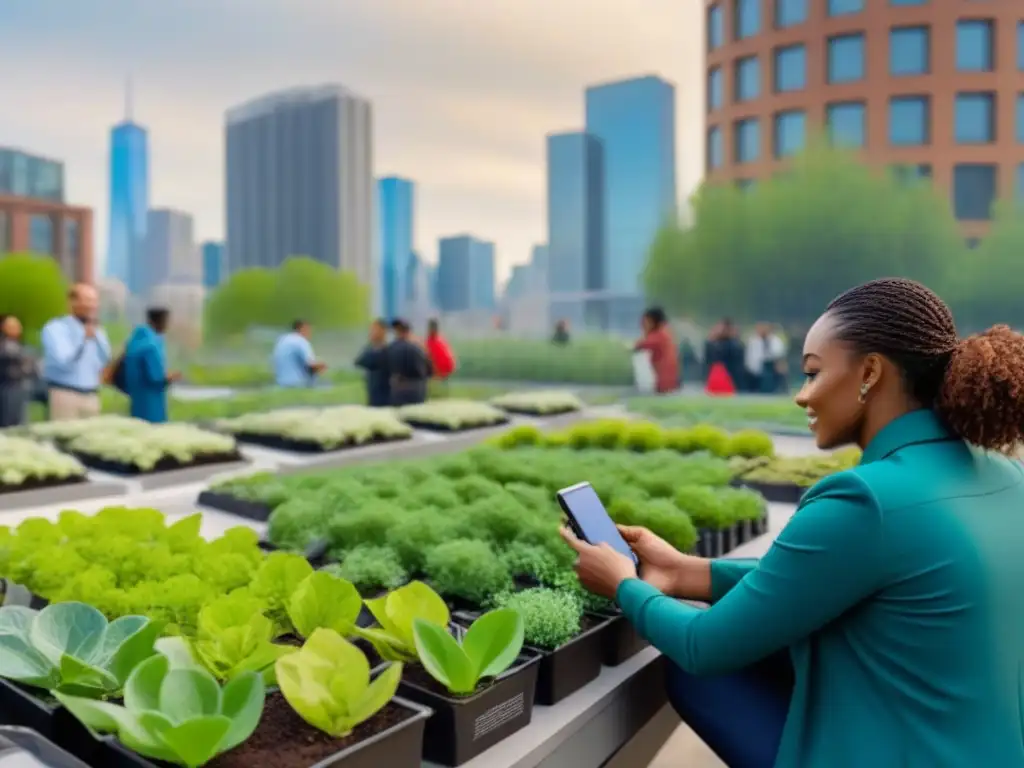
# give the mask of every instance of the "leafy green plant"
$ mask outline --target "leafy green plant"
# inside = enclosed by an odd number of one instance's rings
[[[124,706],[55,692],[55,696],[72,714],[91,730],[100,733],[114,733],[125,746],[143,756],[190,768],[198,768],[248,739],[256,729],[263,710],[266,689],[261,676],[253,671],[239,675],[222,688],[208,671],[196,666],[174,666],[166,655],[156,654],[134,668],[124,685]]]
[[[38,612],[24,606],[5,606],[0,609],[0,677],[29,686],[60,691],[90,698],[103,698],[118,695],[134,667],[155,653],[154,645],[160,630],[159,625],[142,616],[125,616],[109,623],[97,609],[82,603],[71,602],[50,605]]]
[[[482,679],[496,677],[510,667],[519,656],[524,642],[523,620],[514,610],[495,610],[484,614],[473,623],[459,641],[446,628],[423,619],[414,620],[413,633],[418,656],[425,670],[451,693],[457,695],[468,695],[474,692]]]
[[[345,510],[343,514],[337,514],[330,521],[327,532],[332,554],[339,560],[343,559],[345,553],[361,545],[383,546],[389,530],[398,524],[403,517],[402,509],[392,502],[380,500],[353,509]]]
[[[442,514],[438,508],[428,507],[417,510],[414,514],[404,519],[401,525],[396,525],[387,532],[387,546],[394,551],[406,572],[411,574],[422,573],[425,564],[426,553],[432,548],[455,537],[455,530],[458,524],[448,515]]]
[[[687,513],[698,528],[708,528],[717,529],[726,527],[735,521],[730,520],[717,490],[710,488],[698,486],[681,486],[677,491],[674,500],[677,507]]]
[[[511,574],[487,542],[472,540],[456,540],[440,544],[428,553],[425,566],[425,573],[429,581],[442,595],[461,598],[477,605],[483,605],[490,596],[508,589],[511,585]]]
[[[436,592],[423,582],[414,581],[381,597],[364,601],[367,607],[377,622],[377,627],[355,629],[358,635],[371,643],[382,659],[390,661],[413,661],[418,658],[413,634],[413,624],[418,618],[444,628],[448,626],[451,617],[448,606]]]
[[[542,431],[536,427],[525,425],[519,425],[508,430],[501,435],[494,439],[494,444],[504,449],[510,449],[526,445],[537,445],[542,441],[543,435]]]
[[[323,569],[307,576],[296,588],[288,602],[286,608],[290,620],[298,635],[308,639],[316,629],[323,628],[332,630],[345,637],[353,633],[362,605],[362,599],[353,583]]]
[[[266,559],[256,572],[249,587],[252,595],[263,603],[265,615],[274,623],[274,636],[296,631],[287,612],[288,603],[301,582],[314,572],[312,567],[302,555],[282,552],[272,552]]]
[[[558,591],[564,591],[573,595],[580,603],[584,612],[603,614],[616,613],[618,609],[614,601],[590,592],[583,587],[573,569],[566,569],[558,572],[548,581],[543,585]]]
[[[620,445],[625,449],[638,452],[648,452],[660,449],[665,446],[665,439],[664,430],[658,425],[648,422],[638,422],[629,425],[623,430],[620,439]]]
[[[296,713],[312,726],[334,738],[341,738],[350,734],[354,728],[379,712],[395,696],[402,673],[401,663],[392,664],[371,681],[370,665],[362,651],[332,630],[322,628],[315,630],[297,653],[281,658],[277,663],[277,677],[281,692]]]
[[[732,434],[729,439],[726,450],[726,454],[731,457],[736,456],[748,458],[763,457],[771,457],[775,455],[774,443],[770,435],[764,432],[753,430],[742,430]]]
[[[404,583],[409,578],[397,553],[388,546],[360,545],[345,554],[343,561],[332,569],[333,573],[350,582],[362,593],[382,589],[391,589]]]
[[[580,632],[583,613],[583,607],[577,596],[570,592],[545,588],[534,588],[515,593],[502,594],[495,602],[502,608],[513,611],[523,619],[525,643],[546,650],[554,650],[576,637]]]

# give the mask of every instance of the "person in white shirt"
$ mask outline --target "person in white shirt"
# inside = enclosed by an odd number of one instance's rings
[[[745,353],[745,365],[750,381],[749,391],[770,394],[778,392],[784,383],[786,364],[786,344],[769,323],[762,322],[757,324],[754,335],[747,341]]]

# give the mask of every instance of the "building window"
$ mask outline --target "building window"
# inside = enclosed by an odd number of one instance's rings
[[[29,251],[38,254],[53,255],[53,224],[49,215],[31,215],[29,226]]]
[[[834,146],[845,147],[864,147],[866,142],[866,109],[864,103],[860,102],[833,103],[827,106],[826,115],[829,139]]]
[[[738,40],[758,35],[761,25],[760,12],[761,0],[734,0],[734,36]]]
[[[735,145],[734,149],[735,161],[739,163],[756,162],[760,156],[760,133],[758,119],[749,118],[737,121],[734,125],[734,137]]]
[[[708,110],[713,111],[722,107],[724,102],[724,76],[721,67],[716,67],[709,71],[708,80]]]
[[[840,16],[858,13],[864,11],[865,0],[828,0],[828,16]]]
[[[967,72],[992,71],[994,63],[993,48],[993,25],[991,21],[985,20],[964,20],[957,23],[956,40],[956,64],[958,70]]]
[[[961,93],[956,96],[955,103],[954,132],[957,144],[986,144],[995,141],[995,95],[991,93]]]
[[[806,22],[808,13],[808,0],[776,0],[775,7],[775,26],[780,29],[797,25]]]
[[[864,42],[864,34],[858,33],[833,37],[828,40],[828,83],[841,83],[858,81],[863,79],[865,75]]]
[[[778,48],[775,52],[774,87],[776,92],[783,92],[803,90],[806,86],[806,50],[803,44]]]
[[[1017,55],[1017,65],[1019,71],[1024,71],[1024,22],[1019,22],[1017,29],[1017,44],[1018,48]]]
[[[801,151],[804,147],[806,139],[806,114],[802,111],[793,110],[777,113],[774,122],[774,154],[776,158],[782,158],[794,155]]]
[[[707,147],[707,165],[709,170],[720,168],[724,163],[723,140],[721,128],[716,125],[708,130]]]
[[[894,146],[915,146],[927,144],[930,140],[930,99],[926,96],[901,96],[891,98],[889,105],[889,130],[890,144]]]
[[[917,6],[926,5],[930,0],[889,0],[889,6]]]
[[[953,175],[954,214],[958,220],[987,220],[991,219],[992,207],[997,193],[997,170],[995,165],[983,164],[960,164],[954,166]]]
[[[707,42],[709,50],[714,50],[720,47],[724,44],[724,24],[723,11],[721,6],[717,4],[710,7],[707,12],[708,38]]]
[[[890,58],[890,74],[896,76],[903,76],[927,74],[930,68],[930,50],[929,27],[902,27],[891,29],[890,34],[889,50]]]
[[[737,61],[735,65],[735,100],[741,102],[757,98],[760,94],[760,72],[759,61],[756,56],[750,56]]]
[[[891,171],[893,176],[900,184],[907,185],[915,184],[926,180],[930,180],[932,176],[932,166],[929,164],[898,164],[891,166]]]

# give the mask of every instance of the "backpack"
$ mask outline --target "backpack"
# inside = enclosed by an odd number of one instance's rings
[[[106,383],[127,395],[125,368],[124,363],[124,354],[123,352],[117,356],[104,373],[104,379]]]

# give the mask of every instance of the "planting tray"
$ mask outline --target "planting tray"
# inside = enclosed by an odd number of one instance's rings
[[[199,495],[196,502],[199,505],[236,515],[257,522],[267,522],[273,510],[269,505],[261,502],[247,500],[238,498],[227,493],[209,490],[204,490]]]
[[[423,744],[423,759],[440,766],[460,766],[531,723],[540,656],[532,652],[524,652],[516,663],[481,691],[468,697],[454,698],[419,666],[407,666],[399,690],[401,696],[432,709],[434,713],[426,723]]]
[[[18,486],[0,486],[0,511],[46,506],[56,504],[72,504],[86,500],[121,495],[125,493],[127,488],[126,484],[120,482],[90,481],[87,477],[58,483],[37,483],[30,486],[26,484]]]
[[[87,478],[84,475],[79,477],[54,479],[50,480],[38,478],[30,478],[19,484],[8,484],[0,483],[0,496],[17,493],[26,492],[37,490],[70,486],[83,484],[87,482]]]
[[[510,423],[510,419],[506,418],[501,420],[484,424],[455,428],[444,425],[433,424],[419,421],[414,419],[402,419],[402,422],[415,429],[431,432],[450,434],[454,434],[470,432],[498,427]]]
[[[31,689],[0,678],[0,722],[6,725],[18,726],[28,729],[74,755],[87,761],[95,748],[96,742],[87,729],[55,700],[47,697],[43,691],[35,692]]]
[[[340,741],[341,750],[324,758],[300,762],[302,754],[290,754],[287,762],[281,762],[281,756],[277,756],[272,765],[282,768],[396,768],[420,768],[425,723],[432,714],[428,707],[395,697],[388,706],[369,721],[357,727],[354,736],[363,738],[353,743],[351,737]],[[98,742],[101,746],[93,764],[98,768],[174,768],[166,763],[145,758],[124,747],[115,738],[105,737]],[[231,752],[220,756],[207,764],[211,768],[237,768],[255,764],[252,755],[243,753],[244,744]],[[376,732],[367,726],[382,718],[391,724]],[[296,746],[300,748],[308,745],[299,742]],[[258,738],[260,733],[258,729],[252,738]],[[315,739],[319,733],[313,731]],[[260,765],[271,764],[260,761]]]
[[[86,764],[31,729],[15,726],[0,726],[0,764],[7,764],[9,757],[11,768],[26,765],[25,755],[34,757],[40,765],[50,768],[89,768]]]
[[[377,438],[363,442],[350,441],[330,447],[325,447],[317,442],[305,440],[296,440],[274,435],[241,432],[233,435],[240,442],[253,444],[275,450],[298,453],[318,454],[331,453],[339,451],[350,450],[376,445],[408,441],[413,435],[391,438]]]
[[[242,456],[237,450],[232,452],[203,455],[190,462],[182,462],[170,457],[166,457],[159,460],[153,469],[144,471],[136,466],[108,460],[94,455],[75,451],[71,453],[87,467],[105,473],[130,477],[155,475],[159,473],[245,461]]]
[[[570,413],[577,413],[581,411],[581,408],[569,407],[555,410],[541,411],[533,410],[526,408],[521,408],[502,406],[494,406],[507,413],[535,418],[544,418],[561,416]]]
[[[783,484],[765,483],[740,479],[739,485],[760,493],[767,501],[771,502],[798,505],[801,499],[808,489],[794,484]]]
[[[319,568],[328,562],[328,549],[329,545],[326,540],[316,540],[310,544],[302,554],[313,568]],[[265,539],[262,538],[257,542],[260,549],[268,553],[279,551],[281,549]]]
[[[615,612],[596,614],[609,619],[602,630],[602,644],[603,648],[602,661],[605,666],[612,667],[618,666],[649,646],[648,642],[638,634],[633,626],[619,610]]]

